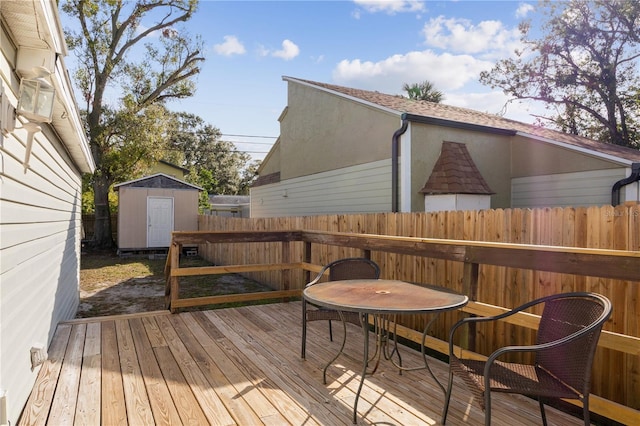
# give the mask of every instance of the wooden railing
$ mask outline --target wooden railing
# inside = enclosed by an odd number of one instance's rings
[[[372,252],[394,253],[463,263],[462,292],[470,297],[470,303],[461,311],[476,315],[493,315],[508,309],[483,303],[478,298],[481,266],[487,265],[632,281],[634,292],[640,291],[640,252],[634,251],[610,250],[453,240],[300,230],[293,231],[189,232],[174,232],[165,272],[167,280],[166,293],[168,306],[172,311],[179,308],[211,304],[280,298],[300,297],[303,282],[309,282],[310,273],[319,271],[322,267],[311,263],[313,248],[320,246],[335,246],[360,250],[364,256],[370,257]],[[215,296],[186,299],[179,298],[179,278],[183,276],[228,273],[245,273],[254,271],[282,271],[282,287],[276,291],[238,295]],[[268,243],[280,242],[280,262],[275,264],[232,265],[192,268],[180,268],[179,255],[183,245],[197,244],[203,247],[210,244]],[[594,412],[624,424],[640,424],[640,411],[591,394],[590,408]],[[640,337],[604,331],[599,342],[599,347],[635,356],[640,356]],[[509,323],[533,330],[537,329],[539,317],[532,314],[521,314],[510,318]],[[421,334],[416,328],[399,325],[398,335],[417,342],[421,341]],[[447,343],[434,337],[428,337],[426,344],[432,349],[446,354],[448,350]],[[292,259],[292,244],[303,244],[302,258]],[[293,270],[304,270],[305,279],[292,281],[289,274]],[[640,372],[622,371],[619,376],[638,381]],[[635,374],[636,378],[629,378],[629,374]],[[471,340],[470,349],[475,346]]]

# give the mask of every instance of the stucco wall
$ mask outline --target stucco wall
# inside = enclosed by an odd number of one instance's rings
[[[587,150],[582,154],[575,150],[525,138],[521,136],[514,136],[512,147],[512,173],[514,178],[521,177],[565,173],[579,172],[612,168],[619,168],[620,164],[598,158]]]
[[[376,181],[380,191],[366,196],[377,198],[386,190],[385,197],[391,198],[391,172],[392,136],[401,126],[401,113],[352,99],[345,95],[328,92],[319,87],[310,87],[305,84],[288,81],[288,105],[281,117],[281,135],[276,147],[265,160],[261,172],[262,176],[280,172],[279,180],[252,189],[252,217],[327,213],[326,206],[331,205],[331,212],[351,212],[349,202],[341,203],[332,186],[335,179],[349,179],[362,171],[356,169],[387,161],[386,182]],[[491,196],[491,208],[512,208],[512,179],[584,172],[586,179],[592,171],[619,169],[623,166],[617,158],[604,156],[590,149],[576,146],[568,147],[510,131],[486,128],[461,128],[457,125],[433,124],[410,122],[407,131],[401,136],[398,184],[400,211],[424,211],[424,195],[419,192],[431,174],[445,141],[465,144],[474,163],[493,192]],[[365,196],[353,193],[348,197],[372,207],[377,202],[365,203]],[[562,200],[563,192],[558,190],[556,202],[570,205],[571,197]],[[390,211],[390,205],[383,204],[378,211]],[[619,175],[619,171],[609,175],[611,179]],[[297,195],[297,202],[290,196],[291,192]],[[603,192],[598,194],[599,200],[605,196]],[[603,185],[614,184],[600,180]],[[537,198],[524,195],[533,201]]]
[[[391,138],[394,130],[400,126],[400,115],[383,113],[378,110],[301,85],[289,83],[287,111],[281,122],[280,150],[281,160],[281,179],[289,179],[321,172],[387,159],[391,157]]]
[[[476,166],[489,186],[496,194],[491,196],[491,208],[499,208],[510,207],[511,147],[510,137],[501,135],[430,125],[412,123],[411,128],[412,148],[412,211],[424,211],[424,195],[417,192],[422,188],[429,177],[440,154],[442,143],[446,141],[466,144],[467,149]]]

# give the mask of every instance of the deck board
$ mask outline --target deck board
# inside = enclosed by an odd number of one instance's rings
[[[300,302],[292,302],[188,313],[109,317],[63,323],[59,325],[49,350],[49,360],[43,365],[19,424],[24,425],[53,424],[77,425],[198,424],[241,425],[314,425],[341,426],[351,423],[352,409],[360,377],[363,335],[357,327],[348,324],[349,337],[344,354],[327,370],[327,384],[322,384],[322,371],[325,362],[333,357],[339,347],[343,332],[341,324],[334,324],[334,342],[329,341],[326,321],[309,323],[306,361],[300,358]],[[394,425],[439,424],[444,395],[425,371],[406,372],[401,375],[383,359],[377,372],[366,378],[358,406],[358,423]],[[540,421],[537,402],[520,396],[495,395],[493,407],[493,425],[538,425]],[[482,424],[484,416],[471,395],[457,380],[449,412],[448,425]],[[582,420],[548,407],[547,416],[550,424],[580,425]],[[430,364],[438,380],[444,383],[447,376],[446,363],[430,358]],[[420,352],[402,347],[404,365],[418,365],[421,360]]]
[[[61,425],[72,423],[74,418],[77,404],[82,361],[82,357],[86,335],[86,324],[79,324],[73,326],[67,346],[61,371],[54,397],[48,423]]]
[[[155,424],[162,425],[180,424],[181,422],[179,413],[173,401],[171,394],[163,376],[158,360],[156,357],[143,322],[140,318],[129,320],[131,327],[132,335],[139,358],[141,372],[149,398]],[[98,424],[94,422],[86,424]]]
[[[101,372],[102,374],[101,381],[102,385],[101,402],[101,424],[108,425],[114,425],[118,424],[123,425],[127,425],[127,416],[123,385],[122,373],[120,369],[120,362],[118,352],[118,347],[116,333],[116,327],[114,321],[103,322],[101,327],[102,344],[101,348],[102,354]]]
[[[89,323],[87,325],[83,355],[82,362],[82,370],[78,392],[79,395],[86,395],[82,398],[79,398],[75,410],[75,422],[88,425],[96,425],[100,424],[100,404],[101,376],[100,372],[102,359],[100,354],[101,346],[101,323]]]

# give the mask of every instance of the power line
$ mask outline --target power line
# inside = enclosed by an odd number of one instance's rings
[[[270,152],[268,151],[252,151],[240,150],[237,149],[229,151],[232,152],[237,153],[258,154],[266,154]],[[179,148],[167,147],[168,148],[164,148],[164,150],[169,151],[184,152],[184,150]],[[219,151],[206,149],[204,150],[200,150],[197,152],[206,153],[216,153]]]
[[[256,138],[260,138],[277,139],[277,136],[250,135],[232,134],[220,134],[219,137],[233,137]],[[208,136],[209,134],[205,132],[201,131],[195,131],[179,130],[172,133],[179,133],[192,135],[196,136],[201,135]],[[273,145],[274,142],[260,142],[238,141],[226,141],[224,142],[238,143],[258,145]]]
[[[235,144],[242,144],[261,145],[273,145],[273,143],[269,142],[258,142],[240,141],[226,141],[224,142],[229,142]]]
[[[266,138],[277,139],[277,136],[270,136],[252,135],[232,134],[221,134],[221,136],[235,137],[239,137],[258,138]]]

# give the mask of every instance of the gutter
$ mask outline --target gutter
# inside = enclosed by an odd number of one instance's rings
[[[501,135],[513,136],[518,133],[514,130],[487,126],[439,118],[404,113],[402,116],[403,120],[407,120],[413,122],[440,126],[464,130],[468,130],[486,133]]]
[[[614,207],[620,204],[620,189],[621,187],[635,182],[640,181],[640,163],[632,163],[631,168],[631,175],[614,183],[611,192],[611,203]]]
[[[406,132],[408,125],[407,114],[403,113],[401,116],[402,123],[400,128],[395,131],[392,137],[392,201],[392,212],[397,213],[398,211],[398,167],[399,145],[400,137]]]

